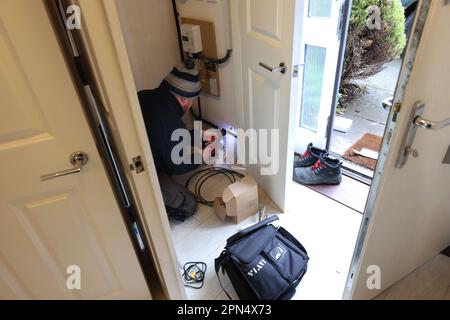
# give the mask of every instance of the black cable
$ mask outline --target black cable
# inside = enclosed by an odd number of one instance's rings
[[[205,123],[212,127],[212,128],[217,129],[219,128],[218,125],[215,124],[207,120],[202,119],[199,115],[196,114],[192,108],[190,108],[190,112],[192,116],[193,116],[195,120],[204,122]],[[197,99],[200,100],[200,97]]]
[[[197,101],[198,103],[198,115],[200,120],[203,120],[202,113],[202,109],[200,96],[199,96]]]
[[[177,32],[178,36],[178,43],[180,52],[181,60],[182,61],[184,61],[185,57],[184,55],[181,37],[181,28],[179,18],[179,13],[177,9],[177,7],[176,0],[172,0],[173,11],[175,19]]]
[[[236,182],[239,179],[243,179],[244,175],[236,171],[219,167],[213,167],[211,168],[207,168],[196,172],[189,177],[185,185],[187,189],[192,191],[196,197],[198,203],[204,204],[208,206],[213,206],[214,200],[209,200],[205,198],[202,194],[202,189],[204,185],[207,181],[213,177],[220,175],[224,175],[232,183]],[[195,181],[193,190],[190,189],[191,182]]]
[[[179,18],[179,13],[177,7],[176,0],[172,0],[173,11],[176,24],[176,28],[178,37],[178,44],[180,52],[181,61],[184,62],[185,58],[181,37],[181,28]],[[202,121],[207,124],[213,128],[218,129],[219,126],[209,121],[202,119],[202,113],[201,106],[200,97],[198,97],[198,103],[199,115],[195,114],[195,113],[191,107],[190,111],[195,120]],[[206,61],[215,63],[222,64],[228,61],[231,56],[232,50],[228,49],[225,57],[221,59],[211,59],[205,57]]]
[[[230,58],[232,53],[232,49],[227,49],[227,51],[226,55],[222,58],[210,58],[205,56],[201,53],[194,55],[194,57],[203,61],[206,63],[217,64],[223,64],[227,62]]]
[[[196,289],[200,289],[204,286],[204,281],[207,269],[206,263],[202,262],[187,262],[183,267],[183,272],[182,276],[184,281],[184,286]]]

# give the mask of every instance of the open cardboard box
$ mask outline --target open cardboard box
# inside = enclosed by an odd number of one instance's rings
[[[236,224],[238,224],[259,211],[258,186],[252,175],[246,175],[244,178],[230,185],[225,189],[221,198],[216,198],[213,207],[215,214],[224,222],[227,216],[231,218]]]

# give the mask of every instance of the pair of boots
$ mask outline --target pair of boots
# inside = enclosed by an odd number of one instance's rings
[[[340,184],[342,180],[341,167],[342,163],[339,159],[331,158],[326,150],[315,147],[310,142],[304,154],[300,156],[295,156],[294,163],[294,171],[293,178],[296,182],[307,185],[316,185],[320,184],[335,185]]]

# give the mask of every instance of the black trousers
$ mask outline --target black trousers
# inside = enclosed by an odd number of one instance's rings
[[[173,219],[180,221],[184,221],[195,213],[197,209],[197,201],[195,195],[190,191],[180,184],[178,183],[171,177],[165,173],[159,171],[158,176],[159,182],[164,202],[168,216]]]

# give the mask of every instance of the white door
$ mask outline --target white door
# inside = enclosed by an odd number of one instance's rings
[[[396,169],[396,162],[405,131],[411,124],[410,115],[413,107],[417,101],[423,101],[426,105],[423,116],[427,119],[436,120],[450,119],[450,92],[448,86],[450,82],[450,41],[442,41],[450,27],[450,7],[445,5],[444,1],[422,1],[419,7],[424,8],[431,6],[430,11],[411,74],[409,56],[413,54],[416,41],[420,34],[415,32],[401,73],[395,101],[402,101],[400,112],[396,116],[390,115],[388,129],[382,150],[389,150],[382,175],[376,174],[375,183],[379,182],[378,193],[372,189],[366,212],[367,221],[362,226],[360,237],[362,241],[356,249],[353,263],[354,267],[350,272],[347,291],[345,297],[359,299],[372,298],[429,260],[450,244],[450,164],[444,164],[443,160],[450,144],[450,126],[437,130],[418,128],[412,146],[419,154],[418,159],[410,156],[404,167]],[[368,279],[378,267],[380,272],[381,290],[371,290],[367,285]],[[417,12],[420,16],[419,27],[423,20],[423,9]],[[377,283],[372,276],[369,280],[369,287]],[[378,171],[384,163],[379,163]],[[396,129],[393,121],[397,119]],[[391,135],[390,147],[388,144]]]
[[[311,142],[318,147],[325,148],[328,121],[333,105],[333,97],[340,43],[340,31],[339,27],[341,8],[344,0],[304,0],[304,19],[302,31],[303,32],[301,48],[302,50],[301,59],[303,67],[302,81],[298,104],[299,108],[295,141],[295,152],[302,154],[305,150],[307,145]]]
[[[0,1],[0,193],[0,299],[137,299],[150,298],[147,286],[133,249],[92,137],[87,126],[77,94],[42,1],[16,0]],[[76,151],[85,151],[89,156],[89,160],[82,173],[42,182],[39,176],[73,167],[69,163],[69,155]],[[79,266],[81,273],[81,290],[68,290],[66,286],[67,268],[73,265]]]
[[[255,0],[241,1],[232,1],[232,6],[239,6],[232,12],[239,12],[237,24],[239,25],[239,44],[241,48],[244,116],[243,125],[245,129],[270,130],[267,134],[270,139],[272,129],[279,130],[278,147],[273,139],[267,148],[275,147],[271,154],[273,162],[277,156],[279,165],[275,165],[264,174],[260,169],[265,166],[262,162],[249,167],[260,185],[281,209],[285,211],[287,182],[292,176],[293,155],[293,149],[295,130],[295,119],[298,82],[298,76],[294,72],[294,62],[300,60],[300,50],[292,45],[299,40],[300,32],[294,32],[301,25],[302,11],[302,1],[290,0]],[[286,64],[286,72],[282,74],[281,69],[275,69],[282,63]],[[257,132],[260,140],[263,134]],[[268,71],[272,66],[274,72]]]

